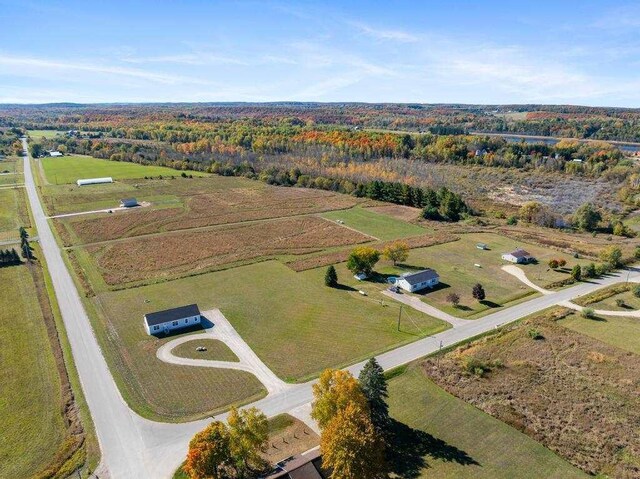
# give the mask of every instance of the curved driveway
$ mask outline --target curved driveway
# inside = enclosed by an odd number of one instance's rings
[[[44,255],[50,270],[54,288],[82,386],[95,426],[102,453],[102,469],[107,471],[111,478],[154,479],[171,478],[175,469],[185,457],[189,441],[195,433],[205,427],[209,419],[179,424],[160,423],[144,419],[129,409],[119,392],[102,354],[77,290],[56,243],[38,196],[26,150],[26,140],[22,140],[25,149],[24,168],[28,196]],[[396,367],[437,351],[441,347],[448,346],[560,303],[623,280],[621,275],[616,273],[606,278],[581,284],[522,303],[404,346],[377,357],[384,369]],[[291,411],[304,406],[312,400],[311,381],[272,394],[252,404],[269,416]],[[364,365],[364,361],[346,369],[357,375]],[[640,274],[635,270],[628,276],[637,282]],[[223,414],[216,418],[223,419],[227,416]]]

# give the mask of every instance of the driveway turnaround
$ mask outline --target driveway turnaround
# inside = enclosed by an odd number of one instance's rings
[[[27,191],[44,256],[50,270],[54,288],[82,386],[95,426],[102,453],[100,478],[123,479],[169,479],[185,457],[190,438],[209,423],[210,419],[178,424],[163,423],[146,420],[130,410],[120,394],[101,351],[77,290],[56,243],[38,196],[26,148],[26,140],[23,140],[24,154],[24,169]],[[605,278],[584,283],[527,301],[476,320],[470,321],[433,336],[425,338],[378,356],[382,368],[390,369],[412,361],[451,345],[542,310],[623,280],[621,275],[616,273]],[[292,386],[269,395],[251,405],[259,408],[268,416],[293,411],[304,418],[312,397],[312,382]],[[357,375],[364,365],[364,361],[347,369]],[[640,281],[640,271],[629,271],[629,280]],[[215,419],[226,419],[225,413]]]
[[[266,366],[241,337],[220,311],[216,309],[201,314],[214,325],[202,333],[180,337],[168,342],[159,348],[156,354],[159,359],[165,362],[180,365],[244,370],[253,374],[260,380],[270,394],[285,390],[293,387],[280,379]],[[173,355],[171,351],[179,345],[187,342],[196,341],[203,338],[212,339],[217,339],[225,343],[239,358],[239,362],[218,361],[212,360],[184,358]]]

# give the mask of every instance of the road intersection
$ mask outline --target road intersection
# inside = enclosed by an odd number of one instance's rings
[[[102,454],[100,478],[109,477],[114,479],[143,478],[170,478],[186,454],[189,441],[194,434],[206,426],[208,419],[178,424],[157,422],[145,419],[130,409],[122,397],[102,353],[80,296],[54,237],[37,192],[25,139],[23,143],[25,184],[44,256],[50,270],[54,288],[82,386],[95,426]],[[378,356],[378,360],[384,369],[390,369],[410,362],[449,346],[550,307],[624,280],[640,282],[640,272],[635,270],[623,275],[615,273],[601,279],[582,283],[563,290],[544,295],[488,315],[480,319],[458,322],[449,330],[421,339]],[[268,417],[289,411],[300,416],[300,411],[308,410],[308,405],[312,399],[312,381],[271,392],[268,396],[250,405],[260,408]],[[365,363],[361,362],[346,369],[357,375]],[[223,419],[227,416],[223,414],[215,418]]]

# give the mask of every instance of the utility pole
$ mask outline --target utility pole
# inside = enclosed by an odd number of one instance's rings
[[[397,330],[400,331],[400,324],[401,316],[402,312],[403,304],[400,304],[400,308],[397,323]]]

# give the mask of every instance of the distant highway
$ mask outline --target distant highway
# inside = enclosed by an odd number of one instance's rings
[[[24,139],[24,169],[27,191],[44,256],[47,262],[82,386],[95,426],[102,453],[102,459],[99,476],[115,479],[169,479],[186,455],[189,440],[198,431],[205,427],[209,419],[179,424],[155,422],[142,418],[130,409],[123,399],[109,370],[93,331],[79,294],[56,243],[37,193],[26,144]],[[610,275],[606,278],[587,282],[524,302],[476,320],[472,320],[436,335],[427,337],[378,356],[379,363],[387,370],[410,362],[449,346],[560,303],[627,279],[627,272]],[[271,416],[291,411],[312,401],[312,381],[270,395],[252,404]],[[640,271],[634,270],[629,273],[628,280],[640,282]],[[362,362],[346,368],[357,375],[365,363]],[[227,416],[223,414],[216,417],[223,420]]]

